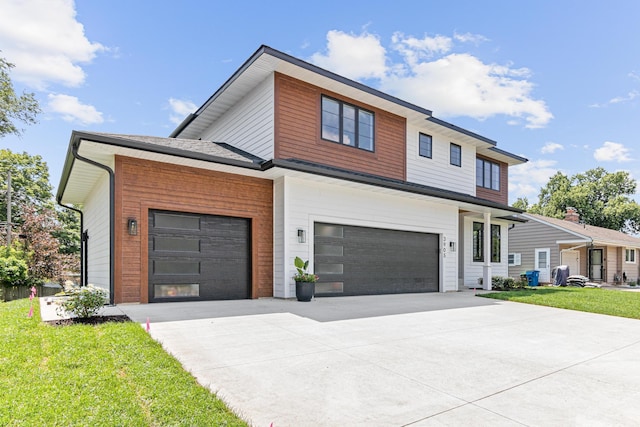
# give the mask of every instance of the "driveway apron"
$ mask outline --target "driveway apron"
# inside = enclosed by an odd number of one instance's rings
[[[149,322],[149,333],[205,386],[217,394],[231,409],[254,426],[432,426],[460,425],[527,426],[639,425],[640,421],[640,321],[609,316],[479,298],[469,292],[417,294],[314,299],[310,302],[271,299],[118,306],[124,313],[144,326]]]

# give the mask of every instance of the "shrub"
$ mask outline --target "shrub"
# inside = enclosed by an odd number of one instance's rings
[[[503,290],[505,291],[515,289],[517,286],[516,282],[513,278],[509,277],[493,276],[492,279],[492,289],[497,290]]]
[[[107,302],[107,292],[103,289],[90,285],[84,287],[80,287],[70,286],[63,292],[57,295],[64,296],[57,309],[58,314],[66,313],[79,318],[87,318],[97,314]]]
[[[0,283],[5,286],[14,286],[27,285],[28,273],[28,265],[25,259],[26,255],[21,251],[6,246],[4,247],[0,247]]]

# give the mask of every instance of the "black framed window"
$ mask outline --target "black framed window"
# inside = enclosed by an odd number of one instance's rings
[[[432,158],[432,136],[421,133],[419,133],[419,155],[423,157]]]
[[[462,157],[461,146],[453,143],[451,143],[450,146],[450,164],[456,166],[461,167]]]
[[[625,262],[630,263],[635,263],[635,249],[625,249]]]
[[[484,262],[484,224],[479,222],[473,222],[473,262]],[[497,263],[501,262],[501,226],[497,224],[491,224],[491,262]]]
[[[350,104],[324,96],[322,98],[322,122],[321,137],[326,140],[351,146],[369,151],[374,151],[374,113]]]
[[[499,164],[482,159],[476,158],[476,185],[480,187],[491,189],[498,191],[500,190],[500,166]]]

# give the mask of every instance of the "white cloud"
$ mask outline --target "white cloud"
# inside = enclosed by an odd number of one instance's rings
[[[484,42],[490,41],[489,39],[482,35],[476,34],[472,34],[467,32],[463,34],[455,33],[453,38],[457,41],[465,43],[469,42],[477,45]]]
[[[540,189],[546,185],[551,177],[559,171],[556,160],[532,160],[526,163],[510,167],[509,170],[509,187],[510,199],[514,200],[519,197],[526,197],[530,203],[535,203],[540,192]]]
[[[639,96],[640,96],[640,91],[634,90],[629,92],[626,96],[622,96],[613,98],[609,101],[610,104],[614,104],[632,101],[633,100]]]
[[[377,36],[366,33],[359,35],[351,35],[340,31],[332,30],[327,33],[327,53],[316,53],[311,56],[311,61],[316,65],[352,79],[383,78],[387,72],[386,61],[386,49],[381,45]]]
[[[74,87],[81,85],[87,76],[80,65],[90,63],[98,53],[107,49],[99,43],[91,42],[86,38],[83,25],[76,20],[75,3],[71,0],[3,0],[0,16],[0,48],[4,57],[16,66],[12,71],[12,78],[40,90],[46,88],[52,82]]]
[[[197,108],[196,104],[191,101],[187,100],[181,100],[173,98],[170,98],[168,102],[169,102],[169,107],[172,112],[170,117],[170,121],[175,124],[179,125],[183,121],[185,117],[194,112]]]
[[[359,35],[348,34],[334,30],[327,34],[327,54],[315,53],[310,60],[317,65],[354,79],[378,79],[380,89],[406,100],[433,110],[437,117],[468,116],[481,120],[498,115],[507,115],[510,123],[524,123],[527,128],[544,127],[553,117],[544,101],[535,99],[532,95],[534,86],[528,79],[531,73],[527,68],[516,68],[511,65],[487,64],[469,53],[452,53],[456,41],[462,42],[483,39],[478,35],[456,35],[452,38],[440,35],[433,37],[426,36],[420,39],[397,32],[392,36],[391,45],[392,51],[399,55],[400,61],[393,62],[377,36],[367,33]]]
[[[542,147],[541,152],[541,153],[546,154],[550,154],[554,153],[559,150],[563,150],[564,146],[560,144],[552,142],[548,142]]]
[[[76,122],[84,125],[95,124],[99,124],[104,122],[101,112],[97,111],[95,107],[91,105],[81,103],[77,97],[61,94],[48,94],[48,111],[62,115],[63,120],[70,122]]]
[[[623,144],[607,141],[605,141],[602,147],[598,148],[594,151],[594,158],[598,161],[605,161],[626,162],[634,160],[630,156],[630,149],[625,147]]]

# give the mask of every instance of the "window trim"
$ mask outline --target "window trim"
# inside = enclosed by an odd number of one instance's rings
[[[433,139],[432,135],[427,134],[420,132],[419,131],[418,140],[418,153],[419,157],[422,157],[431,159],[433,155]],[[423,136],[429,138],[429,150],[428,155],[422,153],[421,147],[422,147],[421,143],[421,139]]]
[[[636,264],[636,249],[634,248],[625,248],[625,263],[628,264]],[[628,255],[633,255],[631,256]]]
[[[501,168],[500,164],[489,160],[476,157],[476,186],[485,189],[497,191],[500,191]],[[485,169],[487,164],[489,165],[489,186],[485,186],[486,178],[485,173]],[[494,182],[493,177],[494,172],[494,168],[498,171],[497,188],[493,188]],[[481,176],[481,184],[478,183],[478,173],[480,169]],[[478,166],[479,161],[481,163],[480,168]]]
[[[513,253],[513,252],[508,254],[508,266],[517,266],[521,265],[521,253]]]
[[[375,113],[372,111],[344,101],[325,95],[321,95],[320,106],[320,138],[325,141],[331,142],[345,146],[355,148],[369,152],[375,152]],[[324,111],[323,104],[325,99],[338,103],[339,113],[338,141],[330,139],[324,137]],[[371,149],[360,147],[360,134],[359,130],[360,124],[360,111],[371,115],[372,120],[371,139]],[[354,145],[344,144],[344,107],[345,105],[354,109],[355,113],[354,128]]]
[[[472,262],[484,262],[485,249],[484,248],[484,223],[482,222],[474,221],[472,227]],[[502,228],[500,224],[490,224],[491,239],[490,258],[492,263],[501,263]],[[497,241],[497,251],[494,251],[493,248]],[[497,239],[495,239],[494,231],[497,230]]]
[[[459,145],[451,142],[450,145],[450,164],[454,166],[461,167],[462,167],[462,147]],[[459,152],[459,164],[454,163],[453,160],[453,155],[452,157],[454,147],[458,147],[457,148]]]

